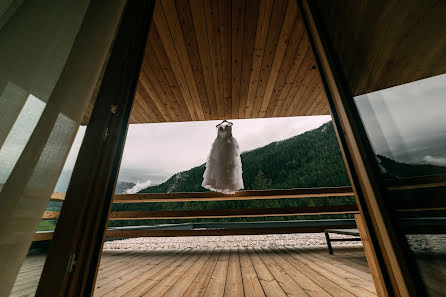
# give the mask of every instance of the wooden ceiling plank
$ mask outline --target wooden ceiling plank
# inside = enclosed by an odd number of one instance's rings
[[[148,92],[154,102],[157,106],[160,111],[163,115],[168,121],[178,121],[175,113],[172,107],[173,106],[170,101],[167,97],[164,89],[161,85],[160,80],[162,76],[162,71],[158,73],[155,69],[157,68],[155,63],[152,62],[158,62],[153,60],[153,56],[145,56],[143,60],[142,71],[145,75],[149,82],[155,94],[151,94],[151,92]],[[142,80],[143,86],[144,84],[144,80]],[[157,95],[157,97],[154,96]]]
[[[333,48],[336,53],[352,94],[356,96],[426,78],[446,72],[446,39],[439,36],[445,36],[446,20],[446,2],[433,0],[419,1],[415,0],[405,1],[366,0],[362,1],[332,1],[328,6],[324,0],[314,0],[314,4]]]
[[[294,27],[298,25],[297,14],[298,10],[296,1],[288,1],[287,7],[280,34],[275,52],[274,57],[268,79],[266,85],[265,90],[260,102],[258,101],[259,111],[254,113],[256,117],[266,117],[267,108],[270,102],[272,93],[279,74],[280,69],[285,56],[286,52],[291,41],[290,41]]]
[[[319,73],[317,73],[314,77],[310,85],[305,92],[302,97],[302,99],[300,103],[296,108],[294,112],[295,115],[306,115],[306,114],[310,108],[315,102],[314,101],[316,98],[316,93],[318,93],[321,88]]]
[[[148,115],[150,114],[146,112],[142,106],[141,102],[144,100],[138,90],[136,90],[135,95],[134,107],[132,112],[135,112],[136,117],[139,117],[143,124],[144,123],[147,121],[152,122],[155,120]]]
[[[143,69],[146,75],[149,76],[149,71],[151,71],[150,77],[157,82],[157,87],[156,89],[157,93],[163,92],[163,96],[166,100],[164,104],[166,109],[170,116],[173,121],[179,121],[183,118],[182,112],[174,95],[171,89],[168,81],[152,46],[148,43],[146,47],[145,56],[149,63],[150,69],[144,68]]]
[[[154,84],[152,84],[152,82],[147,76],[144,71],[141,71],[139,78],[139,80],[142,85],[151,98],[155,105],[157,109],[160,113],[162,117],[165,121],[169,121],[171,120],[169,115],[162,101],[166,102],[166,99],[162,97],[161,98],[162,94],[158,94],[155,89]],[[148,65],[147,64],[146,58],[144,58],[143,61],[143,67],[141,68],[148,68],[150,69]]]
[[[302,17],[300,14],[299,9],[297,18],[286,52],[281,64],[277,79],[276,80],[275,85],[272,91],[271,98],[267,108],[266,114],[264,116],[268,117],[272,117],[276,105],[284,85],[289,74],[292,69],[292,67],[295,63],[296,52],[301,44],[304,35],[305,29]]]
[[[319,81],[319,74],[317,71],[311,70],[311,71],[316,73],[309,73],[306,75],[312,75],[312,80],[307,84],[309,85],[302,85],[299,89],[295,96],[294,102],[298,102],[297,103],[294,109],[295,110],[290,110],[290,115],[303,115],[305,114],[305,110],[308,109],[308,105],[311,105],[311,100],[310,102],[311,95],[314,90],[317,86]]]
[[[204,0],[204,6],[205,16],[207,31],[210,53],[214,86],[215,95],[217,106],[218,119],[224,119],[224,101],[223,86],[222,67],[221,63],[220,40],[218,22],[218,18],[219,18],[217,1],[211,0]]]
[[[231,17],[231,1],[227,0],[218,0],[219,22],[220,42],[221,62],[222,68],[224,109],[224,114],[226,119],[232,118],[232,73],[232,33],[231,29],[232,25]]]
[[[211,117],[211,119],[218,119],[217,103],[216,101],[214,83],[211,61],[208,37],[203,1],[196,0],[194,1],[190,1],[190,6],[198,48],[200,58],[207,96],[209,102]]]
[[[295,81],[295,79],[309,51],[311,51],[307,34],[304,34],[297,50],[291,66],[279,95],[273,112],[272,117],[278,117],[282,115],[282,110],[285,103],[288,97],[288,95]]]
[[[133,104],[132,109],[130,116],[130,121],[134,123],[140,122],[143,120],[144,120],[141,116],[139,112],[140,108],[137,102],[137,92],[135,92],[135,99]]]
[[[135,98],[134,103],[132,107],[132,110],[130,114],[130,123],[133,124],[138,123],[143,121],[143,120],[139,114],[138,105],[137,107],[136,99],[136,95],[135,93]]]
[[[280,0],[274,2],[274,8],[271,16],[265,48],[258,83],[252,111],[251,116],[253,118],[258,118],[260,111],[272,65],[274,59],[275,53],[278,48],[278,42],[280,35],[284,19],[284,16],[287,9],[287,0]],[[291,32],[291,27],[287,29]],[[294,2],[293,0],[288,2]]]
[[[201,103],[200,95],[198,91],[195,79],[189,57],[182,29],[180,24],[179,19],[174,0],[161,0],[162,6],[167,24],[170,31],[173,42],[185,77],[187,85],[188,85],[190,94],[197,116],[199,120],[205,120],[204,112]]]
[[[149,115],[155,122],[163,122],[163,118],[161,114],[152,100],[152,99],[145,89],[141,83],[140,82],[137,86],[137,91],[140,96],[141,96],[141,100],[139,102],[141,106],[143,111]]]
[[[378,19],[374,25],[374,32],[382,32],[383,29],[387,34],[373,34],[370,38],[372,43],[365,56],[366,60],[364,65],[366,70],[361,77],[356,86],[354,93],[363,93],[363,90],[369,89],[371,85],[376,85],[377,82],[389,59],[394,46],[387,46],[391,44],[395,45],[396,38],[395,33],[398,33],[399,26],[388,28],[386,24],[379,21]],[[392,16],[394,22],[397,24],[403,23],[406,16],[404,13],[394,13]],[[398,6],[396,2],[390,1],[388,6],[381,16],[383,16],[390,10],[394,9]],[[412,3],[417,1],[408,1],[405,5],[407,7]]]
[[[298,76],[296,83],[290,92],[290,98],[291,98],[289,106],[286,109],[284,115],[291,116],[295,111],[297,106],[303,103],[305,99],[303,96],[308,88],[311,86],[314,79],[317,74],[317,69],[311,69],[312,62],[304,65],[303,72],[303,77]]]
[[[192,69],[204,114],[206,120],[212,120],[211,103],[207,93],[205,80],[203,74],[203,69],[199,51],[197,42],[197,33],[194,27],[194,22],[191,11],[190,1],[186,0],[176,0],[176,7],[184,38],[186,42],[186,46],[192,68]],[[198,3],[200,1],[192,1]],[[198,35],[201,39],[203,37]],[[201,25],[205,27],[205,24]],[[203,13],[202,17],[204,17]]]
[[[242,65],[243,45],[245,10],[245,0],[232,0],[232,67],[231,71],[232,83],[232,118],[239,118],[240,100]]]
[[[246,0],[246,12],[244,21],[243,38],[243,43],[241,67],[240,94],[239,109],[238,118],[245,118],[246,109],[249,86],[251,67],[253,59],[254,47],[256,35],[258,13],[259,13],[259,0]]]
[[[187,83],[184,72],[183,72],[181,63],[177,53],[177,50],[173,41],[167,21],[161,3],[157,2],[155,6],[155,9],[153,17],[154,22],[159,32],[159,36],[161,40],[166,53],[169,59],[172,69],[177,81],[192,120],[196,121],[200,119],[196,112],[195,105],[190,93],[189,86]]]
[[[136,97],[135,95],[134,107],[132,111],[132,113],[134,112],[136,117],[139,119],[138,122],[138,123],[142,123],[151,122],[153,121],[150,117],[148,113],[145,112],[142,106],[140,101],[143,100],[139,94],[139,92]]]
[[[363,18],[363,12],[366,10],[371,8],[368,1],[350,1],[346,2],[343,11],[339,12],[332,8],[332,12],[337,19],[340,12],[344,15],[348,13],[348,18],[357,24],[360,23],[366,24],[368,26],[374,26],[375,20]],[[343,34],[348,34],[349,38],[353,44],[359,45],[358,41],[362,33],[361,31],[362,25],[350,26],[344,27],[341,31],[338,24],[333,28],[337,34],[336,39],[337,41],[343,38]],[[343,55],[342,60],[346,60],[346,57],[353,55],[355,55],[360,58],[366,48],[344,44],[343,46],[342,55]],[[345,65],[346,66],[350,74],[353,69],[354,71],[354,64]],[[370,46],[365,44],[362,46]],[[368,22],[370,23],[363,23]]]
[[[160,38],[155,24],[152,24],[151,28],[149,32],[149,37],[150,45],[154,50],[164,74],[166,77],[173,94],[179,107],[181,111],[182,117],[178,119],[184,121],[191,121],[192,117],[187,106],[186,102],[178,82],[174,73],[168,57],[165,50]]]
[[[325,99],[324,101],[322,101],[320,105],[316,111],[315,110],[315,114],[326,115],[330,115],[331,113],[330,108],[328,102],[327,103]]]
[[[257,90],[258,82],[262,65],[265,48],[269,27],[271,17],[272,9],[274,2],[271,0],[262,0],[260,4],[259,11],[254,49],[249,85],[246,110],[245,113],[245,118],[251,118],[255,101]]]
[[[321,87],[321,88],[316,96],[314,100],[315,104],[313,104],[309,110],[308,110],[306,115],[315,115],[330,114],[328,113],[323,113],[323,110],[325,110],[325,107],[328,106],[328,102],[326,97],[325,94],[323,87]]]
[[[140,108],[138,109],[141,116],[150,119],[154,122],[158,122],[162,121],[162,120],[158,114],[158,113],[153,110],[156,109],[156,105],[154,108],[154,104],[149,96],[143,87],[141,86],[142,87],[137,87],[137,90],[139,97],[135,97],[138,101]]]
[[[284,103],[280,112],[280,116],[286,116],[290,108],[294,107],[293,102],[298,91],[302,84],[305,79],[306,79],[307,84],[313,77],[307,78],[307,74],[313,64],[313,58],[312,60],[313,54],[311,48],[308,48],[307,52],[299,68],[299,70],[295,78]]]
[[[444,64],[440,73],[446,73],[446,67],[446,37],[446,5],[445,1],[439,1],[433,2],[429,5],[414,1],[417,5],[407,14],[402,27],[398,31],[395,37],[394,44],[390,57],[376,81],[374,85],[384,88],[397,85],[402,81],[406,82],[411,81],[412,76],[423,78],[427,77],[422,73],[428,69],[438,69],[438,65]],[[435,44],[435,46],[429,48],[422,53],[422,59],[420,56],[420,48],[412,45],[414,40],[419,40],[426,44]],[[394,67],[395,63],[397,65],[414,65],[410,67],[405,67],[405,70],[410,68],[410,71],[401,71],[401,67]],[[410,38],[404,33],[410,32]],[[428,67],[423,65],[429,65]]]
[[[322,89],[322,84],[320,80],[319,79],[315,87],[309,97],[307,101],[307,103],[302,109],[302,115],[312,115],[312,112],[314,112],[320,102],[318,101],[323,88]]]

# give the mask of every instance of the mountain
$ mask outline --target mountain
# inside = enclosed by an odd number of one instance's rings
[[[241,154],[245,190],[276,189],[331,186],[344,186],[349,185],[349,180],[335,134],[333,124],[329,122],[318,128],[285,140],[271,143],[263,147],[250,151]],[[180,172],[174,175],[165,182],[156,186],[147,187],[139,192],[142,193],[200,192],[209,191],[201,187],[202,179],[205,168],[204,164],[186,171]]]
[[[446,167],[442,166],[427,164],[409,164],[396,161],[382,155],[377,154],[378,163],[380,164],[381,170],[386,178],[402,178],[407,177],[420,176],[440,174],[446,174]]]

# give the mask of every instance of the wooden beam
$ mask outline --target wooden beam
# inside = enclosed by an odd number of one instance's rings
[[[57,192],[53,192],[50,198],[51,201],[54,201],[63,202],[65,199],[66,194],[64,193]]]
[[[389,295],[386,289],[385,285],[385,281],[383,277],[382,278],[383,273],[376,257],[376,252],[374,251],[374,247],[370,240],[369,234],[367,229],[362,219],[360,214],[355,214],[354,216],[357,228],[360,234],[361,239],[363,246],[368,265],[371,272],[374,283],[378,296],[383,297],[388,297]]]
[[[351,228],[355,228],[355,225],[337,225],[333,226],[318,226],[296,227],[268,228],[257,228],[235,229],[225,229],[203,230],[111,230],[107,231],[107,238],[124,238],[147,237],[167,237],[200,236],[217,236],[240,235],[250,235],[273,234],[307,233],[318,233],[322,232],[327,228],[342,228],[346,229]]]
[[[96,101],[74,169],[73,174],[49,250],[36,295],[40,297],[55,296],[73,297],[78,296],[92,296],[93,292],[107,224],[127,131],[128,124],[134,98],[155,1],[147,0],[145,1],[127,1],[114,42]]]
[[[373,151],[353,100],[353,96],[339,64],[339,57],[335,53],[326,32],[322,28],[317,10],[312,7],[309,0],[301,0],[300,3],[307,29],[310,34],[311,43],[321,74],[333,117],[337,134],[352,184],[356,192],[358,206],[364,223],[370,235],[370,239],[373,245],[385,282],[385,288],[390,295],[403,296],[425,296],[426,292],[418,273],[416,264],[410,253],[410,249],[402,233],[397,230],[396,219],[392,214],[384,196],[385,189],[379,179],[380,171]]]
[[[326,214],[339,214],[358,213],[358,208],[354,205],[342,205],[340,206],[316,206],[287,208],[268,208],[246,209],[222,209],[200,210],[174,211],[116,211],[112,212],[109,219],[114,220],[152,219],[185,219],[208,218],[224,218],[247,217],[260,217],[283,216],[315,215]]]
[[[385,183],[388,190],[392,191],[396,191],[416,189],[430,188],[441,187],[446,186],[446,174],[437,174],[439,175],[421,176],[411,177],[394,179],[392,180],[386,180]]]
[[[117,203],[153,202],[175,202],[198,201],[216,201],[239,200],[273,199],[303,198],[314,197],[354,196],[354,193],[351,187],[328,187],[326,188],[304,188],[281,190],[262,190],[258,191],[254,190],[244,191],[239,191],[232,195],[227,195],[216,192],[177,193],[166,193],[144,194],[121,194],[115,195],[114,202]]]
[[[33,242],[37,241],[41,241],[52,240],[54,233],[53,231],[48,231],[50,232],[36,232],[33,237]]]
[[[302,233],[321,233],[327,228],[333,228],[352,229],[356,227],[355,225],[327,225],[325,226],[305,226],[301,227],[259,228],[228,229],[197,230],[108,230],[106,233],[107,238],[125,238],[148,237],[182,237],[186,236],[190,237],[197,236],[218,236],[241,235],[281,234]],[[54,232],[47,232],[43,233],[36,233],[33,241],[38,241],[51,240]]]
[[[42,219],[58,219],[60,214],[60,212],[58,211],[45,211],[42,217]]]
[[[286,199],[314,197],[326,197],[349,196],[355,196],[352,188],[348,186],[342,187],[331,187],[309,188],[302,188],[279,190],[255,190],[239,191],[232,195],[229,195],[216,192],[199,192],[177,193],[152,193],[130,194],[118,194],[114,195],[114,203],[126,203],[149,202],[175,202],[198,201],[216,201],[239,200],[275,199]],[[63,193],[53,193],[51,200],[54,201],[63,201],[65,196]]]

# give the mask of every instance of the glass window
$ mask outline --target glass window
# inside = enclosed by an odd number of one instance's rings
[[[433,77],[359,96],[354,99],[379,165],[382,177],[387,186],[386,198],[399,220],[399,231],[405,235],[429,296],[446,296],[446,288],[444,284],[446,273],[446,172],[446,74]]]
[[[446,173],[446,102],[445,98],[446,90],[446,74],[355,97],[355,101],[368,136],[376,155],[383,174],[389,177],[406,177],[439,174]]]

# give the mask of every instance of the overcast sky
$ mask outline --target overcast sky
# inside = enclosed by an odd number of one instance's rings
[[[221,121],[205,121],[203,122],[188,122],[172,123],[138,124],[130,125],[129,128],[121,165],[119,181],[143,182],[150,180],[155,184],[163,181],[175,173],[203,164],[206,160],[212,144],[216,137],[216,125]],[[270,143],[288,138],[316,128],[331,120],[331,116],[313,116],[307,117],[273,118],[264,119],[230,120],[234,123],[233,130],[233,135],[237,140],[242,152],[254,149]],[[75,159],[86,128],[81,127],[67,161],[66,168],[74,166]]]
[[[355,100],[376,153],[385,155],[399,161],[413,163],[423,162],[446,166],[446,74],[441,75],[356,97]]]

